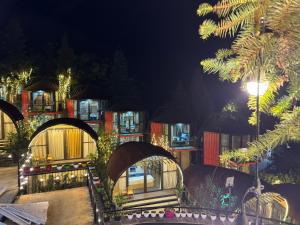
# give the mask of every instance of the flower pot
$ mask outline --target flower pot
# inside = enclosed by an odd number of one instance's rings
[[[59,165],[55,168],[59,171],[61,171],[63,167],[62,165]]]
[[[195,213],[193,214],[195,219],[198,219],[199,217],[199,213]]]
[[[186,212],[181,212],[180,214],[182,218],[185,218],[187,214]]]
[[[52,166],[51,165],[47,165],[46,167],[46,171],[49,172],[51,172],[52,168]]]
[[[157,214],[155,211],[151,211],[151,216],[152,218],[156,217],[156,213]]]
[[[190,218],[193,216],[192,212],[187,212],[187,217]]]
[[[212,221],[215,221],[217,217],[215,214],[211,214],[210,217]]]
[[[207,217],[206,213],[202,212],[201,213],[201,217],[202,219],[206,219]]]
[[[235,220],[235,216],[232,215],[228,216],[228,218],[229,222],[233,223]]]
[[[79,168],[79,164],[73,164],[73,166],[76,170],[77,169]]]
[[[143,212],[143,216],[146,218],[150,217],[149,216],[149,212],[148,211],[144,211],[146,212]]]
[[[220,216],[219,214],[220,221],[225,222],[226,218],[226,216],[222,214]]]
[[[137,219],[141,218],[141,213],[136,213],[136,218],[139,218]]]
[[[163,218],[165,214],[163,211],[160,211],[159,214],[159,218]]]
[[[176,211],[175,214],[176,218],[179,218],[181,214],[179,211]]]
[[[129,220],[132,220],[133,218],[133,214],[128,214],[127,216]]]

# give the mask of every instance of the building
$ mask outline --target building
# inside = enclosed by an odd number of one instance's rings
[[[129,102],[125,101],[119,103],[112,106],[109,111],[105,112],[105,132],[114,132],[118,136],[118,140],[119,144],[131,141],[145,141],[146,117],[146,113],[141,105],[136,102]]]
[[[81,88],[76,91],[71,97],[72,98],[67,100],[67,109],[69,118],[76,118],[82,120],[88,124],[97,132],[100,126],[104,124],[104,115],[106,110],[107,112],[109,105],[109,98],[106,93],[98,88],[92,87],[84,87],[86,88]]]
[[[31,137],[30,142],[28,147],[29,151],[23,159],[21,159],[21,167],[19,179],[21,184],[20,189],[26,193],[32,193],[44,191],[56,190],[71,187],[81,186],[86,184],[86,168],[91,156],[97,154],[96,145],[98,137],[95,131],[87,124],[80,120],[72,118],[59,118],[57,119],[50,120],[38,127]]]
[[[249,142],[255,140],[255,127],[249,125],[246,117],[241,118],[237,118],[233,116],[229,116],[223,117],[223,115],[213,115],[204,126],[203,131],[202,141],[203,149],[203,164],[206,165],[220,166],[220,156],[223,152],[232,150],[233,149],[245,149],[247,152],[247,147]],[[245,172],[250,173],[252,166],[256,162],[250,162],[241,164],[237,163],[232,160],[226,165],[221,165],[231,168],[239,170]]]
[[[39,80],[25,87],[22,93],[22,113],[25,118],[32,118],[38,115],[48,115],[49,119],[58,118],[62,117],[65,112],[65,101],[59,97],[58,90],[58,84],[54,82],[45,80]]]
[[[153,144],[138,142],[128,142],[121,145],[114,151],[109,160],[107,168],[107,172],[109,176],[114,182],[113,196],[121,195],[132,196],[132,199],[129,198],[130,203],[125,203],[122,207],[149,207],[152,205],[171,206],[178,205],[175,189],[178,187],[182,187],[183,181],[182,171],[176,160],[172,154],[161,147],[152,145]]]
[[[154,144],[162,145],[174,154],[179,164],[183,170],[190,166],[191,163],[200,163],[199,144],[196,137],[191,120],[183,110],[177,107],[165,107],[159,109],[155,114],[151,121],[150,128],[151,137]]]

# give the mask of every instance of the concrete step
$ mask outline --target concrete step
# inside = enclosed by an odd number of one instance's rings
[[[122,207],[127,209],[130,208],[136,208],[155,207],[164,207],[175,206],[179,205],[177,197],[175,194],[170,194],[172,195],[165,195],[153,197],[151,199],[151,197],[143,199],[135,200],[130,200],[122,205]]]

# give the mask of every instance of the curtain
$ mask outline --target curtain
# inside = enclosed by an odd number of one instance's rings
[[[30,145],[32,151],[33,157],[33,158],[38,159],[45,159],[46,157],[46,132],[41,132],[43,133],[38,134],[32,141]]]
[[[67,157],[68,159],[81,158],[81,130],[79,129],[66,129],[66,145]]]
[[[90,136],[90,135],[85,132],[83,132],[84,139],[83,140],[84,144],[83,149],[84,147],[83,152],[83,156],[86,157],[91,153],[95,154],[96,152],[96,146],[95,142]]]
[[[163,168],[164,168],[163,171],[164,171],[163,176],[163,189],[167,189],[176,188],[177,182],[177,167],[175,163],[170,161],[165,161],[164,159]]]
[[[120,178],[118,180],[115,185],[113,193],[114,195],[118,195],[127,193],[126,180],[126,172],[124,172]]]
[[[53,160],[60,160],[64,159],[64,130],[58,129],[54,129],[52,130],[48,130],[48,134],[49,152],[49,157],[50,155]]]

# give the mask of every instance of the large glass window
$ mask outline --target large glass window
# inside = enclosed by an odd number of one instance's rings
[[[228,134],[221,134],[221,152],[223,152],[229,150],[230,150],[230,135]]]
[[[85,120],[99,120],[99,102],[95,100],[90,100],[91,99],[87,100],[81,101],[79,103],[79,109],[80,119]]]
[[[32,141],[30,145],[31,150],[34,158],[39,159],[44,159],[47,157],[52,160],[80,159],[86,157],[91,153],[96,153],[96,144],[89,135],[85,132],[77,128],[70,126],[61,125],[57,125],[46,130],[38,134]]]
[[[140,130],[142,124],[139,112],[134,112],[130,111],[128,112],[120,113],[120,133],[126,134],[127,133],[137,133],[141,132],[141,128]]]
[[[1,110],[0,112],[0,139],[7,139],[10,133],[12,133],[16,132],[15,126],[11,119],[4,113]]]
[[[46,92],[41,90],[33,92],[32,93],[32,101],[31,103],[33,112],[34,111],[54,111],[55,109],[55,107],[54,94],[50,92]]]
[[[232,138],[232,149],[237,149],[241,147],[241,136],[233,135]]]
[[[187,124],[177,123],[179,124],[171,125],[171,146],[177,147],[182,146],[188,146],[190,143],[190,126],[191,125]]]

